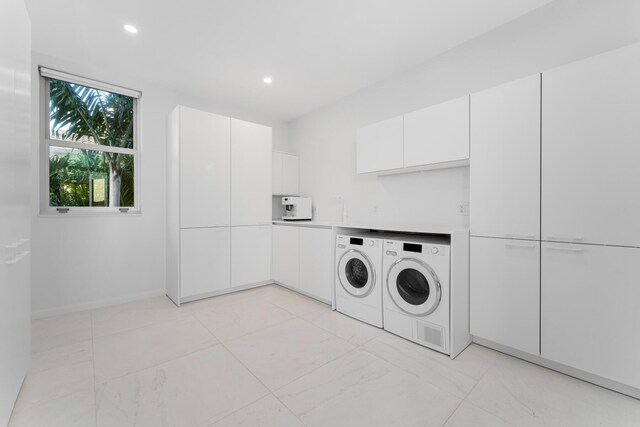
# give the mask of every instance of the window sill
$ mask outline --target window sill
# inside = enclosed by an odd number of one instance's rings
[[[42,218],[87,217],[114,217],[141,216],[142,214],[141,209],[130,209],[128,212],[124,213],[117,210],[108,209],[102,210],[74,209],[70,208],[68,212],[64,213],[57,212],[56,210],[48,210],[40,211],[38,216]]]

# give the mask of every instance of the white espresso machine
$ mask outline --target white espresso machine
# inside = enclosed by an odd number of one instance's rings
[[[284,214],[282,218],[284,220],[312,220],[312,199],[309,197],[282,197],[282,204],[284,207]]]

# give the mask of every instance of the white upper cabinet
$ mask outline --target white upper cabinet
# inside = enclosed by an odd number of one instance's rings
[[[272,158],[273,172],[272,185],[273,189],[272,191],[273,195],[294,196],[299,194],[299,157],[293,154],[278,152],[273,152]]]
[[[640,246],[640,198],[638,194],[640,179],[640,142],[640,44],[636,44],[543,73],[542,204],[542,240],[633,246]]]
[[[179,115],[180,161],[180,224],[181,228],[224,226],[230,224],[230,118],[181,106]]]
[[[471,213],[470,222],[471,234],[475,236],[498,237],[537,240],[540,235],[540,123],[541,77],[537,74],[532,76],[471,95],[471,138],[470,197]]]
[[[231,189],[232,193],[231,204],[231,225],[248,225],[271,224],[272,208],[272,131],[270,127],[231,118]]]
[[[404,115],[404,168],[428,165],[435,165],[450,162],[457,162],[468,161],[469,157],[469,95],[410,113]]]
[[[399,169],[403,168],[403,117],[399,116],[394,118],[375,123],[358,129],[356,138],[357,160],[356,169],[358,174],[377,172],[388,170]]]

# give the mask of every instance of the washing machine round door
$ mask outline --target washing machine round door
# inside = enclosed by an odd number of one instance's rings
[[[419,316],[425,316],[433,312],[438,308],[441,298],[441,287],[440,282],[434,270],[426,263],[417,259],[411,258],[400,258],[389,269],[386,283],[389,294],[394,303],[403,311],[409,314]]]
[[[361,251],[355,249],[351,249],[344,253],[340,259],[338,265],[338,273],[339,281],[344,290],[355,297],[365,297],[372,291],[375,283],[375,271],[369,257]]]

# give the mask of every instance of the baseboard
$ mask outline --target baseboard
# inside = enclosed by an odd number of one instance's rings
[[[32,319],[38,319],[77,312],[125,303],[145,299],[164,296],[166,292],[165,289],[159,289],[138,294],[134,294],[120,297],[94,301],[78,304],[35,311],[31,312]]]
[[[332,305],[332,303],[332,301],[326,300],[310,294],[294,287],[292,287],[283,283],[274,280],[273,283],[280,286],[295,292],[313,299],[320,302],[328,305]],[[336,309],[332,306],[332,310],[333,308],[334,310]]]
[[[473,342],[480,345],[541,366],[581,380],[631,397],[636,399],[640,399],[640,389],[624,384],[587,372],[533,355],[499,344],[480,338],[473,336]]]
[[[273,284],[276,283],[272,280],[267,280],[269,281],[265,281],[246,285],[234,287],[206,293],[185,297],[180,299],[180,304],[186,303],[208,298],[227,294],[245,290]]]

